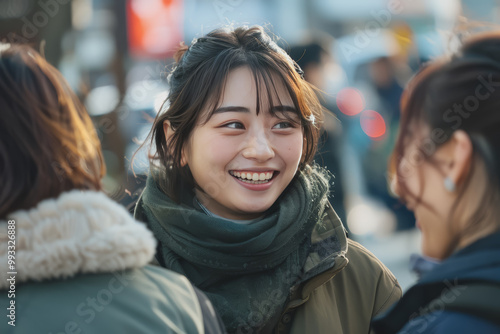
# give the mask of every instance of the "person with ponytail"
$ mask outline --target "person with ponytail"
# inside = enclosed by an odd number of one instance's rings
[[[151,171],[145,188],[135,208],[135,217],[146,223],[159,241],[156,257],[161,265],[184,275],[209,297],[230,333],[368,333],[371,319],[401,297],[401,289],[392,273],[361,245],[347,238],[345,230],[328,200],[330,177],[327,172],[311,163],[317,146],[323,110],[312,87],[303,79],[301,70],[260,26],[217,29],[197,39],[188,47],[181,47],[176,56],[176,65],[169,76],[170,92],[163,109],[156,118],[150,135],[152,144]]]
[[[402,299],[390,311],[373,322],[373,332],[378,333],[500,333],[500,191],[500,31],[481,33],[470,37],[452,57],[438,59],[428,64],[410,81],[403,94],[401,126],[392,158],[392,184],[395,192],[415,214],[417,227],[422,231],[422,254],[440,263],[421,277],[420,281],[406,292]]]

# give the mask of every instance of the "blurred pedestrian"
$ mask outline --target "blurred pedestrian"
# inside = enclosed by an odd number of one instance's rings
[[[394,146],[400,122],[400,101],[403,90],[403,83],[406,83],[411,76],[405,65],[399,63],[399,57],[393,56],[391,57],[385,56],[377,58],[368,64],[369,73],[367,84],[371,87],[373,96],[371,100],[374,105],[374,110],[379,111],[384,120],[386,128],[386,134],[381,138],[372,142],[367,151],[363,154],[362,161],[369,194],[381,202],[394,213],[397,221],[397,230],[403,230],[414,228],[415,219],[412,212],[406,208],[392,195],[387,187],[387,180],[386,175],[388,160]]]
[[[207,299],[189,283],[186,278],[165,269],[146,265],[153,257],[156,243],[154,237],[143,224],[135,221],[123,207],[114,202],[101,192],[101,179],[105,171],[99,141],[90,118],[58,71],[33,49],[27,46],[0,44],[0,185],[0,256],[1,260],[0,301],[1,309],[7,313],[0,325],[0,333],[222,333],[221,325]]]
[[[479,34],[470,38],[453,57],[436,60],[422,69],[410,83],[403,94],[401,127],[392,159],[394,189],[415,214],[418,228],[422,231],[422,251],[424,256],[443,262],[435,265],[403,297],[389,313],[372,323],[376,333],[500,333],[500,228],[500,43],[500,31]]]
[[[340,121],[337,117],[339,108],[323,95],[327,88],[328,74],[327,66],[333,62],[328,42],[319,40],[308,43],[295,45],[290,48],[289,55],[299,66],[304,72],[304,79],[313,85],[317,90],[318,97],[327,111],[324,114],[325,119],[322,127],[317,151],[314,158],[315,162],[329,170],[334,176],[334,180],[333,185],[330,189],[329,199],[341,221],[346,222],[346,217],[344,199],[344,194],[340,164],[341,162],[341,148],[340,144],[342,134]]]
[[[360,245],[346,238],[345,230],[327,199],[330,179],[327,172],[311,164],[317,145],[322,118],[322,107],[310,85],[301,77],[302,71],[261,27],[216,30],[179,49],[176,55],[177,64],[170,76],[170,91],[165,112],[159,114],[154,122],[151,138],[156,154],[151,160],[151,173],[135,211],[136,218],[145,221],[158,239],[157,258],[161,265],[185,275],[210,298],[231,333],[328,333],[335,332],[368,333],[370,319],[400,298],[401,290],[394,276],[369,252]]]

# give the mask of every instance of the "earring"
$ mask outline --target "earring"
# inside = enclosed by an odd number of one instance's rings
[[[456,187],[456,186],[453,180],[448,176],[444,179],[444,186],[446,190],[450,192],[454,192]]]

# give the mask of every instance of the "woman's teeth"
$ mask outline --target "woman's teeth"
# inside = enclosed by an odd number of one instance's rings
[[[255,184],[259,184],[268,182],[273,176],[274,172],[259,173],[251,172],[240,172],[230,171],[229,173],[233,176],[239,179],[244,182]]]

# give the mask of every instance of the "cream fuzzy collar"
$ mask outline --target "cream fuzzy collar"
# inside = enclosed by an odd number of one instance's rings
[[[7,231],[7,220],[15,220],[15,249],[16,283],[71,277],[81,273],[102,273],[145,266],[152,258],[155,252],[156,242],[152,234],[143,224],[136,222],[124,208],[100,192],[75,190],[63,194],[56,199],[44,200],[30,210],[16,212],[9,215],[6,221],[0,221],[0,289],[6,288],[8,284],[6,277],[9,272],[7,254],[9,242]]]

